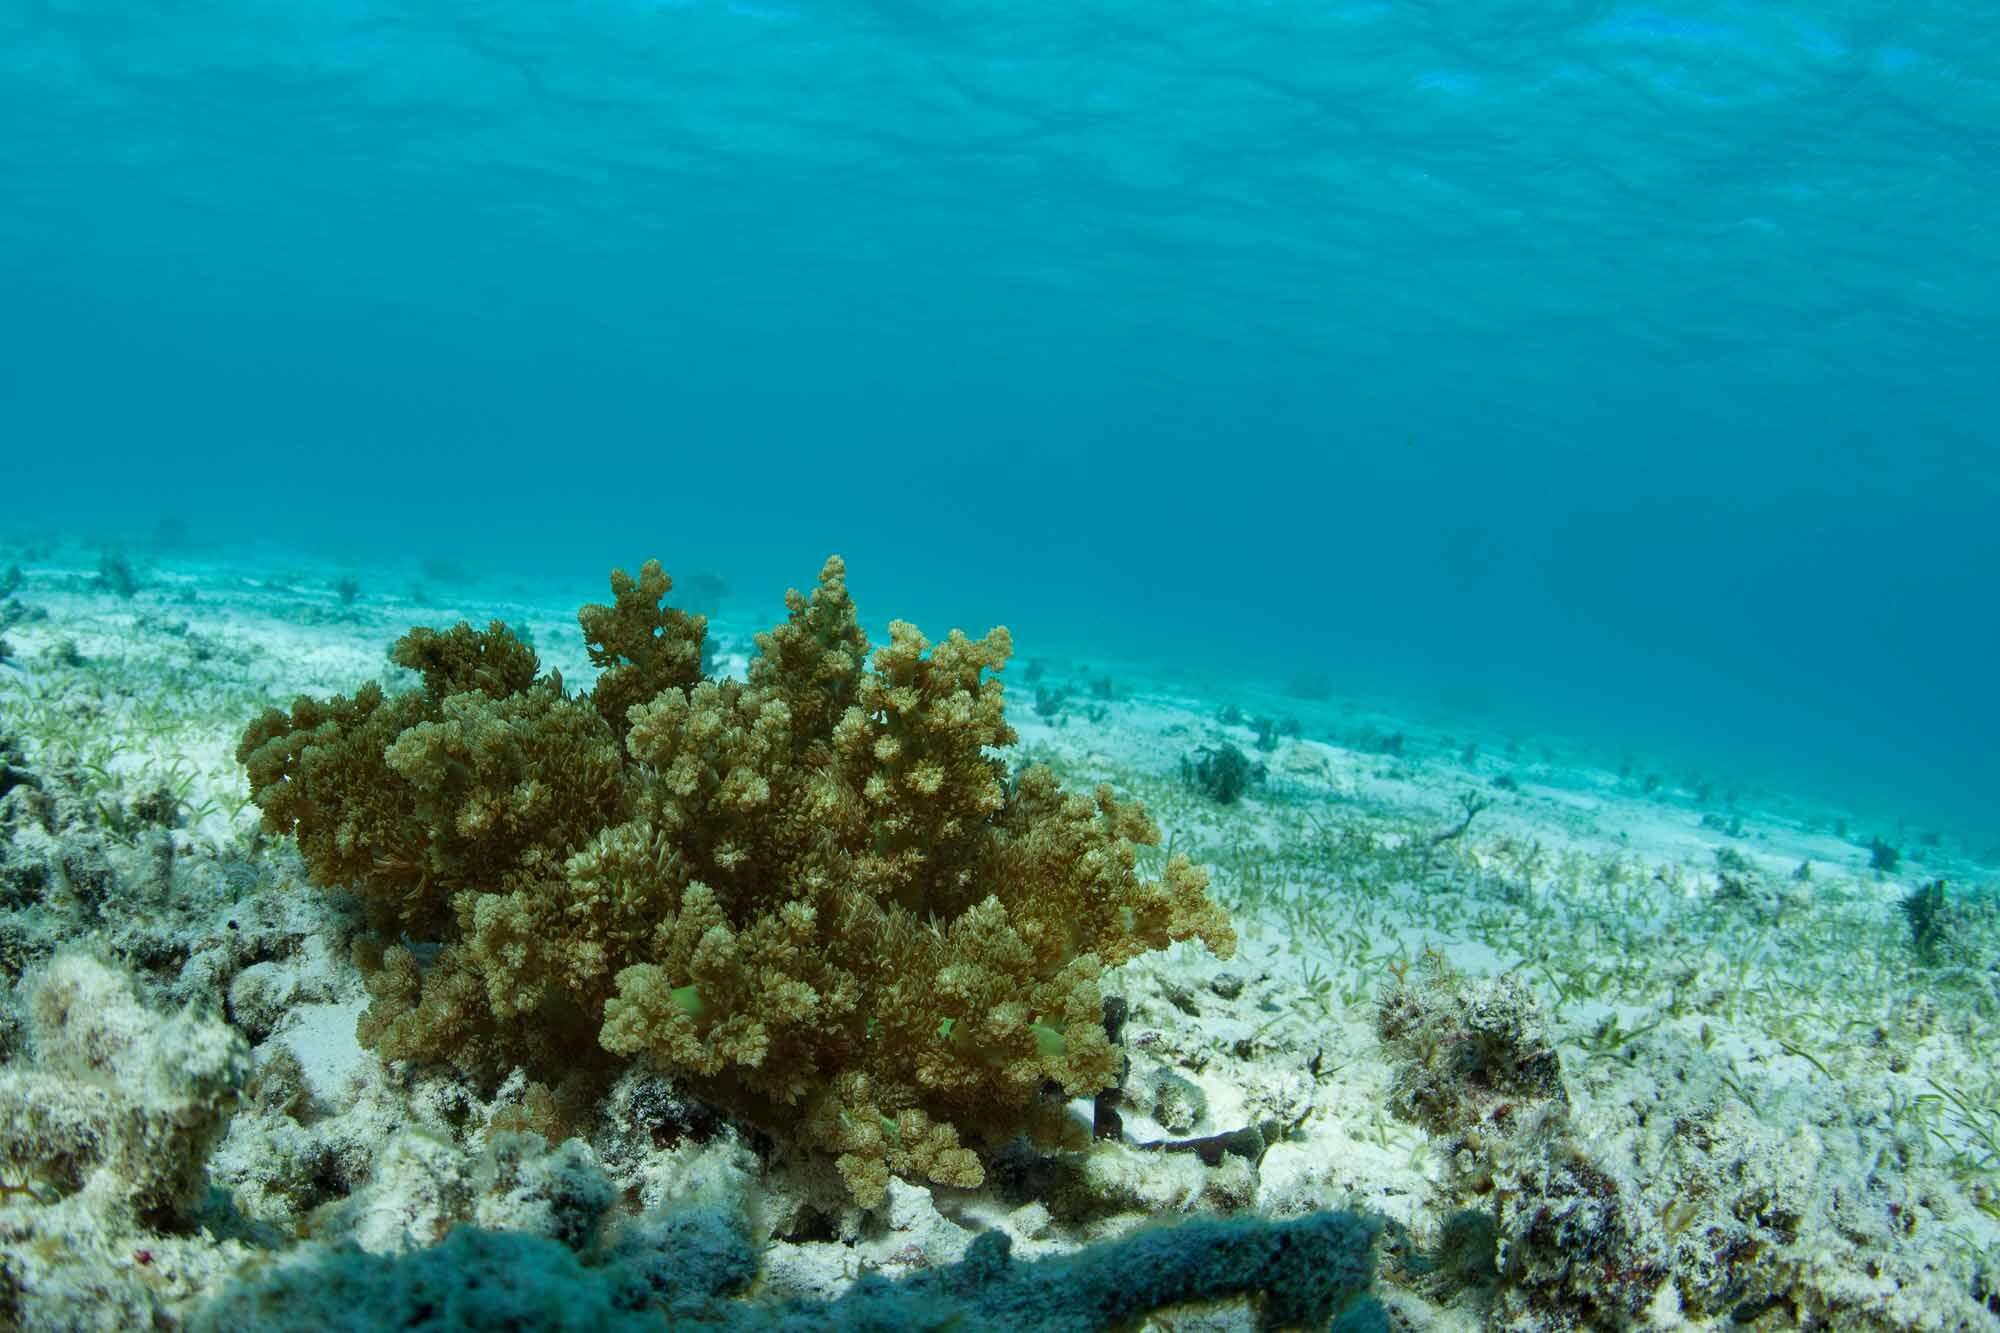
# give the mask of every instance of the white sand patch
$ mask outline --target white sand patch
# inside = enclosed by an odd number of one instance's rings
[[[1208,864],[1242,939],[1232,961],[1185,947],[1131,964],[1113,985],[1131,1004],[1123,1141],[1098,1147],[1080,1189],[1129,1204],[1075,1221],[1050,1203],[901,1191],[890,1225],[837,1215],[832,1238],[774,1242],[769,1268],[794,1290],[835,1290],[865,1267],[940,1262],[972,1229],[1004,1225],[1025,1255],[1066,1250],[1135,1222],[1143,1206],[1172,1210],[1364,1207],[1408,1229],[1414,1253],[1437,1242],[1449,1213],[1468,1204],[1445,1193],[1451,1145],[1389,1111],[1397,1070],[1376,1034],[1377,1001],[1436,961],[1468,978],[1518,975],[1548,1013],[1577,1134],[1656,1211],[1686,1151],[1657,1125],[1720,1117],[1753,1165],[1787,1162],[1801,1258],[1773,1281],[1832,1321],[1887,1318],[1918,1298],[1920,1270],[1962,1303],[1981,1264],[2000,1274],[2000,985],[1993,964],[1926,963],[1914,954],[1905,896],[1937,877],[1970,889],[1993,873],[1942,848],[1904,847],[1894,870],[1875,871],[1862,817],[1773,799],[1728,801],[1508,745],[1340,700],[1289,701],[1245,689],[1232,702],[1134,667],[1047,665],[1036,681],[1019,660],[1003,676],[1020,742],[1008,762],[1047,762],[1074,788],[1104,782],[1146,801],[1164,837],[1141,861],[1155,871],[1168,847]],[[412,683],[385,651],[411,625],[499,619],[524,628],[573,688],[590,683],[573,608],[604,590],[578,587],[567,605],[541,605],[516,592],[422,583],[408,571],[357,571],[361,595],[342,600],[339,565],[158,562],[130,600],[97,589],[92,564],[74,553],[27,563],[23,599],[48,615],[6,631],[18,661],[0,671],[0,708],[33,764],[75,772],[92,797],[119,809],[164,786],[183,814],[170,833],[174,857],[226,910],[229,892],[309,895],[286,851],[261,837],[233,752],[246,721],[297,696]],[[285,958],[307,981],[272,1029],[330,1122],[363,1097],[383,1104],[339,1131],[292,1123],[282,1098],[239,1112],[314,1163],[330,1194],[363,1177],[401,1120],[424,1125],[425,1151],[469,1173],[495,1105],[382,1065],[354,1039],[362,1005],[331,909],[304,925],[266,925],[253,948],[215,924],[222,911],[192,917],[183,943],[242,972],[283,951],[288,931],[311,930],[312,947]],[[1221,804],[1183,777],[1184,765],[1232,746],[1263,772],[1234,803]],[[1471,1317],[1396,1269],[1391,1303],[1442,1328]],[[1276,1124],[1260,1156],[1198,1161],[1185,1143]],[[723,673],[741,677],[756,622],[717,621]],[[789,1177],[766,1185],[787,1199],[813,1191]],[[657,1168],[624,1163],[634,1179],[667,1178]],[[1198,1113],[1173,1099],[1198,1091]]]

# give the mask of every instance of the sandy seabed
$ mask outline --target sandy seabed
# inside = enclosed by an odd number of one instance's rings
[[[558,1145],[517,1132],[522,1081],[479,1089],[444,1071],[383,1064],[354,1040],[366,996],[347,956],[353,905],[306,885],[295,850],[261,832],[233,751],[246,721],[296,696],[411,683],[384,652],[407,627],[505,619],[574,685],[590,679],[573,613],[599,586],[554,603],[430,570],[250,567],[168,554],[135,563],[129,591],[100,573],[96,551],[54,544],[0,551],[20,576],[0,617],[0,965],[10,986],[0,1028],[0,1328],[226,1327],[219,1298],[334,1254],[410,1255],[467,1225],[577,1244],[610,1216],[701,1203],[736,1215],[762,1250],[751,1299],[834,1297],[870,1272],[894,1279],[957,1262],[976,1234],[1003,1229],[1020,1259],[1074,1252],[1177,1215],[1294,1217],[1334,1207],[1382,1219],[1374,1291],[1392,1328],[2000,1328],[2000,931],[1980,850],[1770,792],[1744,793],[1633,761],[1616,773],[1564,755],[1560,742],[1387,715],[1363,702],[1258,684],[1197,688],[1104,653],[1056,661],[1023,640],[1006,676],[1018,760],[1049,764],[1073,788],[1104,782],[1145,801],[1173,847],[1209,866],[1241,939],[1228,961],[1186,946],[1127,965],[1111,984],[1128,1004],[1118,1137],[1002,1171],[977,1192],[896,1184],[880,1209],[855,1209],[825,1166],[688,1107],[673,1133],[639,1115],[648,1087],[621,1082],[591,1133]],[[754,632],[783,613],[776,588],[721,603],[711,625],[719,671],[741,673]],[[1254,1301],[1160,1310],[1142,1327],[1254,1327]],[[1220,803],[1189,770],[1233,750],[1254,770],[1240,798]]]

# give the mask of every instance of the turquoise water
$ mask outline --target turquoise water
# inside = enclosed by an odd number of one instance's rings
[[[928,3],[194,3],[0,5],[0,395],[5,404],[0,524],[139,548],[165,515],[213,550],[258,541],[365,564],[442,557],[595,597],[610,563],[713,569],[762,605],[842,550],[867,609],[943,626],[1009,621],[1021,643],[1161,660],[1199,677],[1287,680],[1303,668],[1418,702],[1474,699],[1504,726],[1706,758],[1715,771],[1791,776],[1991,844],[2000,710],[1994,699],[2000,232],[2000,39],[1972,4],[1845,5]]]

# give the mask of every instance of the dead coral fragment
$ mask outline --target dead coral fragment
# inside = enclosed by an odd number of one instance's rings
[[[703,620],[659,605],[672,585],[656,562],[612,578],[614,605],[586,607],[579,617],[601,676],[593,692],[572,697],[503,626],[406,635],[396,659],[423,675],[423,689],[391,699],[375,688],[266,715],[248,729],[239,752],[270,830],[295,834],[316,882],[360,892],[375,930],[355,951],[374,998],[360,1034],[387,1059],[443,1059],[489,1079],[517,1065],[551,1081],[643,1057],[768,1129],[834,1155],[857,1199],[878,1201],[891,1174],[970,1187],[984,1177],[975,1149],[1048,1126],[1043,1087],[1086,1096],[1114,1082],[1117,1061],[1103,1027],[1102,970],[1190,938],[1227,957],[1235,938],[1200,869],[1175,856],[1157,882],[1139,878],[1133,844],[1156,844],[1159,831],[1136,804],[1066,792],[1046,769],[1010,776],[997,751],[1013,743],[997,678],[1012,648],[1005,629],[933,643],[902,621],[872,658],[835,556],[810,595],[787,594],[788,620],[761,636],[745,682],[701,677]]]
[[[178,1224],[195,1208],[206,1187],[206,1159],[226,1128],[251,1069],[248,1048],[242,1037],[219,1020],[190,1011],[164,1016],[142,1006],[131,978],[79,953],[56,956],[31,982],[27,1013],[35,1035],[36,1059],[0,1069],[0,1176],[14,1193],[42,1203],[84,1192],[111,1217],[157,1225]]]
[[[1460,1133],[1510,1104],[1551,1099],[1567,1104],[1559,1062],[1547,1022],[1531,991],[1511,973],[1488,982],[1470,982],[1454,974],[1437,954],[1427,953],[1421,963],[1419,983],[1401,985],[1383,995],[1377,1010],[1377,1032],[1399,1069],[1391,1103],[1397,1113],[1438,1135]]]

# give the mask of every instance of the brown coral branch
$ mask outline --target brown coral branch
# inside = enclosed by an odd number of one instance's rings
[[[672,584],[656,562],[612,576],[613,601],[579,613],[598,682],[573,698],[503,626],[412,631],[395,648],[422,688],[390,698],[378,688],[268,712],[247,729],[239,753],[269,829],[295,835],[316,883],[357,890],[373,927],[355,949],[373,998],[360,1035],[386,1059],[445,1060],[490,1081],[517,1066],[552,1082],[644,1058],[722,1107],[833,1156],[858,1200],[875,1203],[891,1174],[962,1186],[984,1178],[977,1151],[1021,1133],[1058,1133],[1042,1089],[1087,1097],[1114,1082],[1117,1059],[1103,1026],[1104,969],[1190,938],[1227,957],[1235,938],[1200,869],[1174,855],[1159,880],[1140,879],[1133,845],[1158,843],[1153,821],[1105,787],[1076,795],[1039,767],[1010,780],[1000,752],[1015,742],[998,677],[1013,647],[1006,629],[932,642],[902,621],[870,658],[838,557],[831,557],[811,594],[788,593],[786,621],[762,635],[746,681],[703,679],[699,663],[706,621],[662,605]]]

